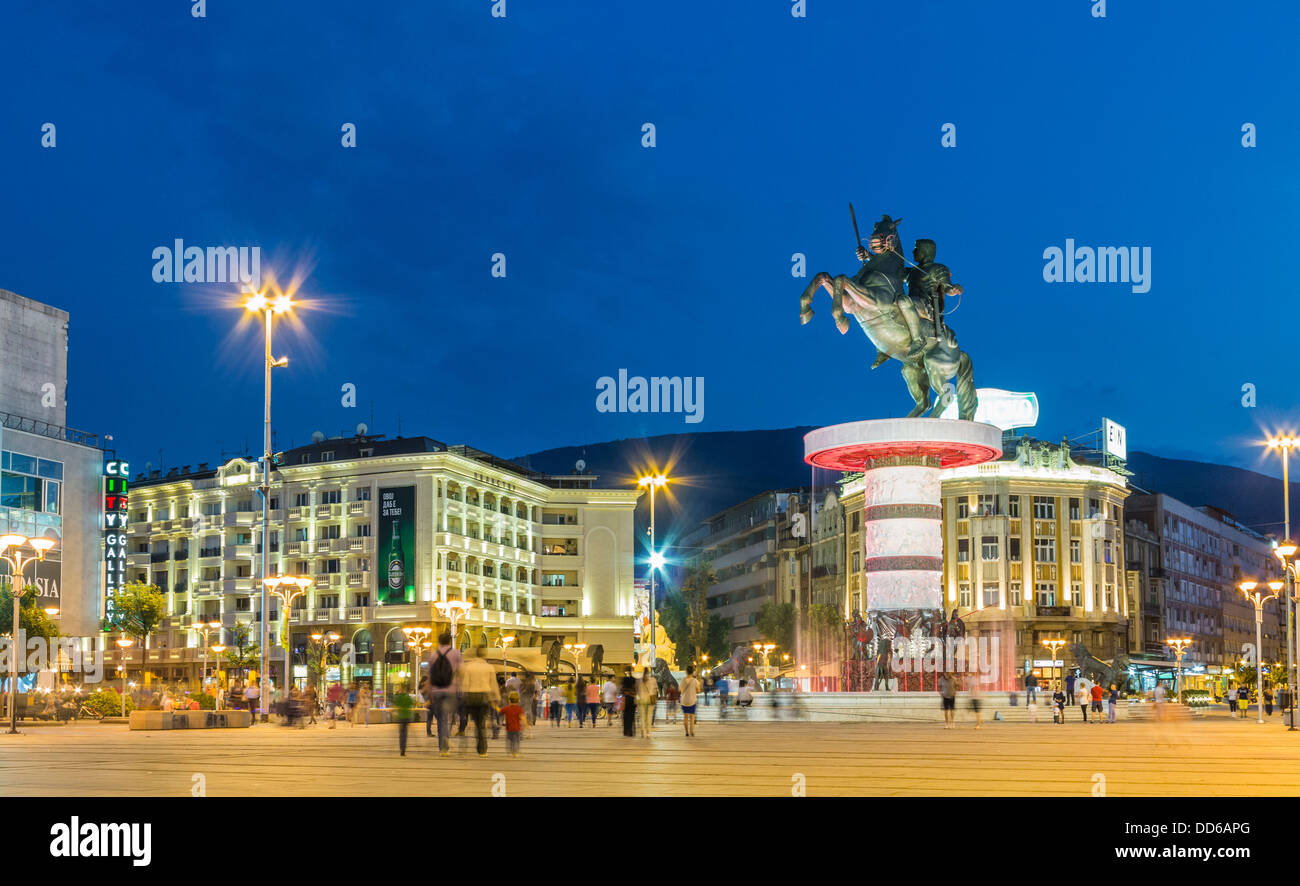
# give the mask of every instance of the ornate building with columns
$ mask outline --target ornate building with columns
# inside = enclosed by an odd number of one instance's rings
[[[457,647],[488,646],[497,662],[506,643],[511,668],[544,669],[551,642],[587,646],[578,664],[585,671],[597,645],[608,667],[633,661],[633,514],[640,490],[599,487],[593,474],[545,475],[464,445],[449,445],[427,438],[328,438],[286,451],[272,477],[269,530],[270,575],[309,576],[312,586],[292,600],[286,621],[278,598],[270,599],[271,672],[277,686],[283,685],[286,637],[290,653],[289,670],[300,684],[306,677],[308,636],[333,631],[352,647],[338,674],[343,679],[373,680],[377,688],[414,675],[403,627],[427,626],[434,638],[451,625],[439,602],[462,601],[471,607],[457,626]],[[128,578],[154,584],[166,594],[167,618],[148,655],[148,668],[159,679],[193,679],[203,658],[201,635],[189,627],[196,622],[220,621],[227,645],[234,627],[246,624],[255,639],[260,631],[261,508],[256,460],[233,458],[212,469],[206,464],[138,475],[133,479],[128,542]],[[573,649],[560,654],[566,672],[572,673]]]

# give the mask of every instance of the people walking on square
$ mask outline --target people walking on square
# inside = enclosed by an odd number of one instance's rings
[[[1072,671],[1065,679],[1066,704],[1072,706],[1075,704],[1076,677]]]
[[[565,715],[567,726],[572,729],[574,716],[576,711],[577,693],[573,680],[565,681],[563,689],[564,695]]]
[[[650,737],[653,720],[658,697],[658,686],[655,677],[651,674],[650,669],[646,667],[637,685],[636,700],[641,719],[641,735],[644,739]]]
[[[563,701],[563,688],[557,684],[553,684],[547,688],[549,715],[552,727],[559,727],[562,715]]]
[[[1266,717],[1267,716],[1271,717],[1273,710],[1273,702],[1274,696],[1271,688],[1265,687],[1263,694],[1263,699]]]
[[[1238,686],[1238,708],[1242,719],[1246,719],[1248,715],[1248,711],[1250,704],[1250,689],[1244,682]]]
[[[316,724],[319,705],[319,695],[316,687],[313,683],[305,690],[304,694],[310,720],[309,724]]]
[[[613,675],[611,675],[602,686],[602,700],[605,707],[607,723],[611,728],[614,725],[615,719],[617,700],[619,696],[619,691],[618,686],[614,681]]]
[[[597,716],[601,706],[601,688],[594,674],[592,680],[586,684],[584,692],[586,703],[586,709],[590,717],[593,728],[596,726]]]
[[[520,688],[516,691],[520,693],[520,705],[524,712],[525,722],[530,728],[534,725],[536,714],[535,706],[536,700],[536,681],[533,675],[525,671],[523,677],[519,679]]]
[[[698,696],[702,688],[700,681],[695,675],[695,665],[689,665],[686,670],[686,676],[680,687],[680,700],[686,737],[694,736],[694,732],[696,720],[696,708]]]
[[[394,709],[394,717],[398,727],[399,750],[401,756],[406,756],[408,730],[413,717],[413,710],[414,702],[406,683],[402,683],[397,686],[392,698],[392,705]]]
[[[971,709],[975,716],[976,723],[974,728],[979,729],[983,727],[982,706],[983,692],[979,682],[979,675],[975,675],[969,680],[968,696]]]
[[[703,696],[705,706],[710,706],[710,695],[715,689],[715,683],[712,676],[706,676],[703,682]]]
[[[477,754],[486,757],[488,744],[486,732],[489,708],[499,706],[500,698],[497,680],[493,669],[486,659],[486,647],[475,647],[473,656],[464,661],[459,671],[460,693],[464,700],[469,716],[475,724]]]
[[[356,681],[352,681],[349,686],[346,696],[345,716],[351,725],[355,725],[353,717],[354,711],[357,705],[359,697],[358,685]]]
[[[746,679],[742,679],[739,683],[739,687],[737,695],[737,706],[747,708],[753,705],[753,692]]]
[[[578,727],[582,728],[586,719],[587,707],[587,684],[582,675],[578,675],[574,690],[577,709]]]
[[[1119,691],[1116,683],[1112,683],[1109,688],[1108,705],[1107,718],[1106,722],[1112,724],[1116,722],[1117,718],[1117,706],[1119,698]]]
[[[950,672],[944,671],[938,681],[938,689],[941,696],[941,705],[946,729],[955,728],[955,704],[957,691],[955,678]]]
[[[1036,699],[1027,701],[1027,710],[1029,722],[1037,724],[1038,719],[1038,705]]]
[[[1052,698],[1053,706],[1053,722],[1059,725],[1064,725],[1064,712],[1067,701],[1067,695],[1063,692],[1059,683],[1055,685]]]
[[[632,667],[626,666],[621,685],[621,696],[623,708],[623,730],[625,737],[635,737],[636,708],[638,681],[633,675]]]
[[[728,705],[730,682],[729,677],[723,676],[718,679],[715,685],[718,693],[722,716],[726,717],[726,709]]]
[[[1155,706],[1155,715],[1157,720],[1162,720],[1166,717],[1165,704],[1167,696],[1167,692],[1163,684],[1158,682],[1153,691],[1153,699]]]
[[[328,708],[327,715],[330,722],[330,729],[336,728],[337,720],[341,709],[344,695],[341,683],[335,682],[328,688],[326,696],[326,703]]]
[[[452,647],[452,636],[447,630],[440,634],[437,648],[429,655],[427,693],[430,710],[436,723],[440,756],[450,756],[450,739],[452,731],[452,718],[455,714],[458,703],[456,680],[458,671],[462,663],[461,653]]]
[[[245,690],[244,694],[250,713],[252,723],[256,723],[259,713],[259,704],[261,693],[260,687],[254,682],[250,682]]]
[[[1230,717],[1235,718],[1237,714],[1237,705],[1238,703],[1235,683],[1229,682],[1225,697],[1228,705]]]
[[[507,705],[499,710],[505,722],[507,741],[507,750],[511,757],[519,757],[522,732],[524,721],[524,708],[520,705],[521,697],[518,691],[510,691],[507,696]]]
[[[666,721],[671,724],[677,722],[677,709],[681,695],[679,686],[674,685],[670,685],[664,693],[666,702]]]
[[[1035,703],[1038,691],[1038,680],[1032,671],[1025,675],[1024,681],[1027,703]]]
[[[364,726],[368,726],[369,712],[371,705],[372,698],[371,689],[369,683],[362,683],[359,688],[357,701],[354,712],[355,717],[354,724],[357,720]]]
[[[1080,705],[1083,722],[1088,722],[1088,710],[1090,705],[1091,699],[1090,689],[1092,684],[1086,677],[1081,675],[1075,680],[1074,685],[1073,694],[1077,704]]]
[[[1093,683],[1090,688],[1091,700],[1091,711],[1093,714],[1093,721],[1096,723],[1101,723],[1102,703],[1104,692],[1103,687],[1098,683]]]

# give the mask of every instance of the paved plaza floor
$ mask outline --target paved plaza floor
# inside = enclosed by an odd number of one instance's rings
[[[518,759],[507,757],[504,739],[489,742],[489,756],[478,758],[471,741],[454,740],[452,757],[442,758],[420,723],[412,726],[407,758],[398,756],[396,725],[287,728],[274,724],[245,729],[131,732],[123,726],[93,724],[27,728],[21,736],[0,735],[0,796],[189,796],[199,782],[210,796],[407,795],[530,796],[788,796],[801,789],[809,796],[902,796],[947,795],[1078,796],[1247,796],[1300,794],[1300,732],[1287,732],[1275,717],[1265,725],[1213,715],[1170,723],[1126,721],[1113,725],[992,722],[977,731],[969,721],[947,731],[938,723],[701,722],[696,738],[686,738],[679,727],[660,724],[651,739],[625,738],[617,727],[559,728],[539,725]]]

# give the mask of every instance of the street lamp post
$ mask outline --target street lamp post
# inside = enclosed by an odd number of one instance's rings
[[[581,672],[580,667],[580,658],[581,654],[589,645],[585,643],[565,643],[562,648],[570,651],[574,657],[575,679],[580,676]]]
[[[342,637],[337,632],[331,631],[327,633],[315,632],[310,635],[311,639],[318,644],[317,656],[318,662],[317,678],[318,682],[318,694],[324,698],[323,662],[329,646],[335,643]],[[327,646],[326,640],[330,641]]]
[[[45,553],[53,547],[56,542],[46,538],[29,538],[24,535],[0,535],[0,559],[10,567],[9,581],[13,604],[11,632],[9,705],[10,711],[10,728],[7,734],[18,734],[16,697],[17,693],[18,659],[22,653],[19,642],[20,630],[20,600],[26,592],[23,574],[25,568],[44,559]],[[20,549],[25,544],[34,550],[35,554],[24,557]]]
[[[1058,650],[1066,644],[1065,639],[1046,639],[1041,641],[1042,645],[1049,648],[1052,655],[1052,668],[1056,670],[1056,665]],[[1055,691],[1055,680],[1053,683],[1053,691]]]
[[[291,682],[290,675],[291,660],[289,634],[289,615],[292,603],[297,597],[307,592],[313,582],[310,577],[285,575],[264,577],[262,587],[281,600],[284,622],[284,627],[281,638],[285,653],[285,676],[284,683],[286,693]],[[263,620],[265,626],[265,614]],[[265,551],[265,540],[263,546]]]
[[[457,642],[457,631],[460,620],[467,615],[473,609],[473,603],[463,599],[454,599],[450,600],[435,601],[434,605],[442,615],[450,620],[450,631],[452,638],[452,645],[455,649]]]
[[[768,643],[753,643],[753,649],[764,656],[763,675],[764,680],[770,679],[770,652],[776,648],[776,644]]]
[[[656,639],[656,570],[662,566],[664,561],[656,546],[655,521],[655,489],[666,486],[669,481],[665,475],[657,474],[641,477],[637,485],[649,488],[651,500],[650,515],[651,554],[650,559],[650,650],[650,666],[652,671],[657,662]]]
[[[1300,445],[1300,438],[1288,435],[1271,438],[1267,441],[1268,448],[1280,450],[1283,463],[1284,541],[1275,551],[1287,571],[1288,591],[1286,601],[1287,673],[1287,687],[1290,700],[1290,714],[1288,722],[1288,731],[1296,731],[1295,716],[1295,707],[1297,684],[1295,646],[1298,639],[1295,629],[1296,601],[1295,565],[1291,561],[1297,549],[1290,532],[1289,489],[1289,452]]]
[[[1174,639],[1166,639],[1166,644],[1174,649],[1176,657],[1176,667],[1175,698],[1181,702],[1181,661],[1186,651],[1193,641],[1189,638],[1178,638]]]
[[[432,631],[432,627],[420,626],[409,626],[401,628],[407,639],[407,645],[411,648],[413,656],[411,685],[413,691],[418,683],[421,650],[432,645],[426,639]]]
[[[125,657],[127,649],[133,645],[133,640],[124,636],[115,641],[120,650],[119,656],[121,665],[122,675],[121,708],[121,714],[122,718],[126,718],[126,712],[125,703],[127,691],[127,670]]]
[[[220,655],[224,652],[227,647],[219,642],[211,646],[212,650],[216,657],[214,664],[214,710],[220,710],[223,691],[218,677],[220,672]]]
[[[251,312],[261,314],[264,322],[264,414],[262,472],[258,489],[262,498],[261,575],[265,582],[269,572],[269,508],[270,472],[273,455],[272,450],[271,414],[272,368],[287,366],[288,357],[272,358],[273,317],[277,314],[285,314],[293,307],[292,297],[287,293],[279,293],[270,299],[264,290],[251,292],[243,307]],[[259,701],[263,717],[268,709],[266,659],[269,642],[268,599],[269,588],[263,583],[261,597],[261,629],[260,634]]]
[[[1276,598],[1278,592],[1282,590],[1284,583],[1279,580],[1268,581],[1267,586],[1272,593],[1265,595],[1257,589],[1258,585],[1254,580],[1247,580],[1240,583],[1238,587],[1253,605],[1255,612],[1256,636],[1255,659],[1257,675],[1256,691],[1258,695],[1257,708],[1259,724],[1263,725],[1263,693],[1264,689],[1262,681],[1262,637],[1263,607],[1266,602]]]
[[[201,634],[203,646],[202,662],[203,672],[200,681],[200,691],[202,691],[206,678],[206,669],[209,635],[211,631],[220,629],[223,624],[219,621],[214,620],[207,622],[196,622],[191,625],[191,629]],[[214,701],[216,694],[214,688]]]

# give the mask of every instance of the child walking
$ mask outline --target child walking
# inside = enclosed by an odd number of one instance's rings
[[[513,757],[518,757],[520,747],[523,723],[524,711],[520,703],[520,693],[511,690],[507,698],[508,704],[499,710],[505,721],[508,744],[508,753]]]

